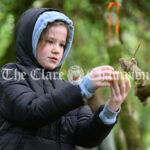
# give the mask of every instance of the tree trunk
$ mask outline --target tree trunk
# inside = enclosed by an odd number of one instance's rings
[[[132,107],[130,102],[129,99],[126,99],[122,106],[122,107],[119,119],[120,117],[120,120],[119,121],[121,125],[121,127],[123,131],[125,139],[123,144],[124,146],[120,147],[122,145],[118,145],[120,146],[116,148],[119,150],[122,149],[126,149],[125,147],[127,147],[128,150],[143,150],[142,147],[141,141],[141,137],[140,133],[139,128],[135,119],[133,118],[132,113],[130,115],[129,107]],[[121,53],[123,49],[121,44],[119,44],[119,40],[117,43],[117,41],[114,37],[113,40],[108,42],[108,52],[110,60],[110,65],[113,66],[119,66],[116,64],[119,64],[119,58],[123,57],[122,56],[122,53]],[[123,142],[121,141],[117,142],[118,143]],[[118,135],[119,134],[115,135],[118,136]],[[125,145],[126,144],[128,145],[125,146]]]

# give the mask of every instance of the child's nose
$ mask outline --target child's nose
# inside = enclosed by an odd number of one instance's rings
[[[59,45],[55,44],[57,45],[54,45],[52,49],[52,53],[59,53],[60,49],[59,51]]]

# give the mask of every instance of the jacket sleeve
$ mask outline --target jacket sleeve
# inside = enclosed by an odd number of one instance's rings
[[[17,81],[12,81],[14,80],[9,81],[5,80],[0,77],[0,115],[2,116],[9,121],[10,121],[19,126],[21,126],[27,128],[38,128],[51,123],[55,121],[60,117],[71,110],[83,105],[84,101],[83,103],[82,97],[80,93],[80,88],[71,84],[67,84],[60,90],[52,89],[51,94],[44,94],[40,96],[37,96],[35,92],[29,87],[27,81],[23,80]]]
[[[76,145],[81,146],[87,148],[91,148],[96,146],[100,144],[110,132],[114,125],[115,124],[109,125],[104,124],[100,118],[99,119],[99,114],[103,109],[104,106],[103,105],[94,113],[96,114],[91,114],[90,111],[88,111],[87,107],[81,107],[81,108],[78,113],[77,124],[76,129],[73,136],[74,142]]]

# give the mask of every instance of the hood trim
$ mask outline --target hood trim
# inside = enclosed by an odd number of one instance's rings
[[[58,66],[59,68],[67,56],[69,52],[72,45],[73,37],[74,33],[74,29],[72,20],[71,20],[65,15],[64,14],[57,11],[47,11],[43,13],[42,13],[37,20],[35,24],[32,36],[32,49],[33,47],[32,51],[35,58],[36,58],[36,50],[39,39],[42,32],[47,26],[48,23],[51,23],[57,21],[55,20],[59,20],[67,23],[70,29],[70,36],[65,50],[64,53],[63,57],[59,65]]]

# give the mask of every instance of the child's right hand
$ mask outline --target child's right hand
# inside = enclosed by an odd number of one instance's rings
[[[103,87],[107,87],[110,86],[110,81],[114,80],[112,79],[113,75],[112,75],[114,72],[114,68],[113,68],[110,66],[100,66],[102,67],[97,67],[92,70],[88,75],[84,77],[83,81],[80,83],[79,88],[80,86],[82,96],[87,99],[91,98],[95,92],[97,88]]]
[[[110,82],[108,82],[113,80],[114,68],[110,66],[106,65],[107,66],[103,66],[97,67],[95,68],[91,71],[89,76],[95,88],[106,87],[110,86]]]

